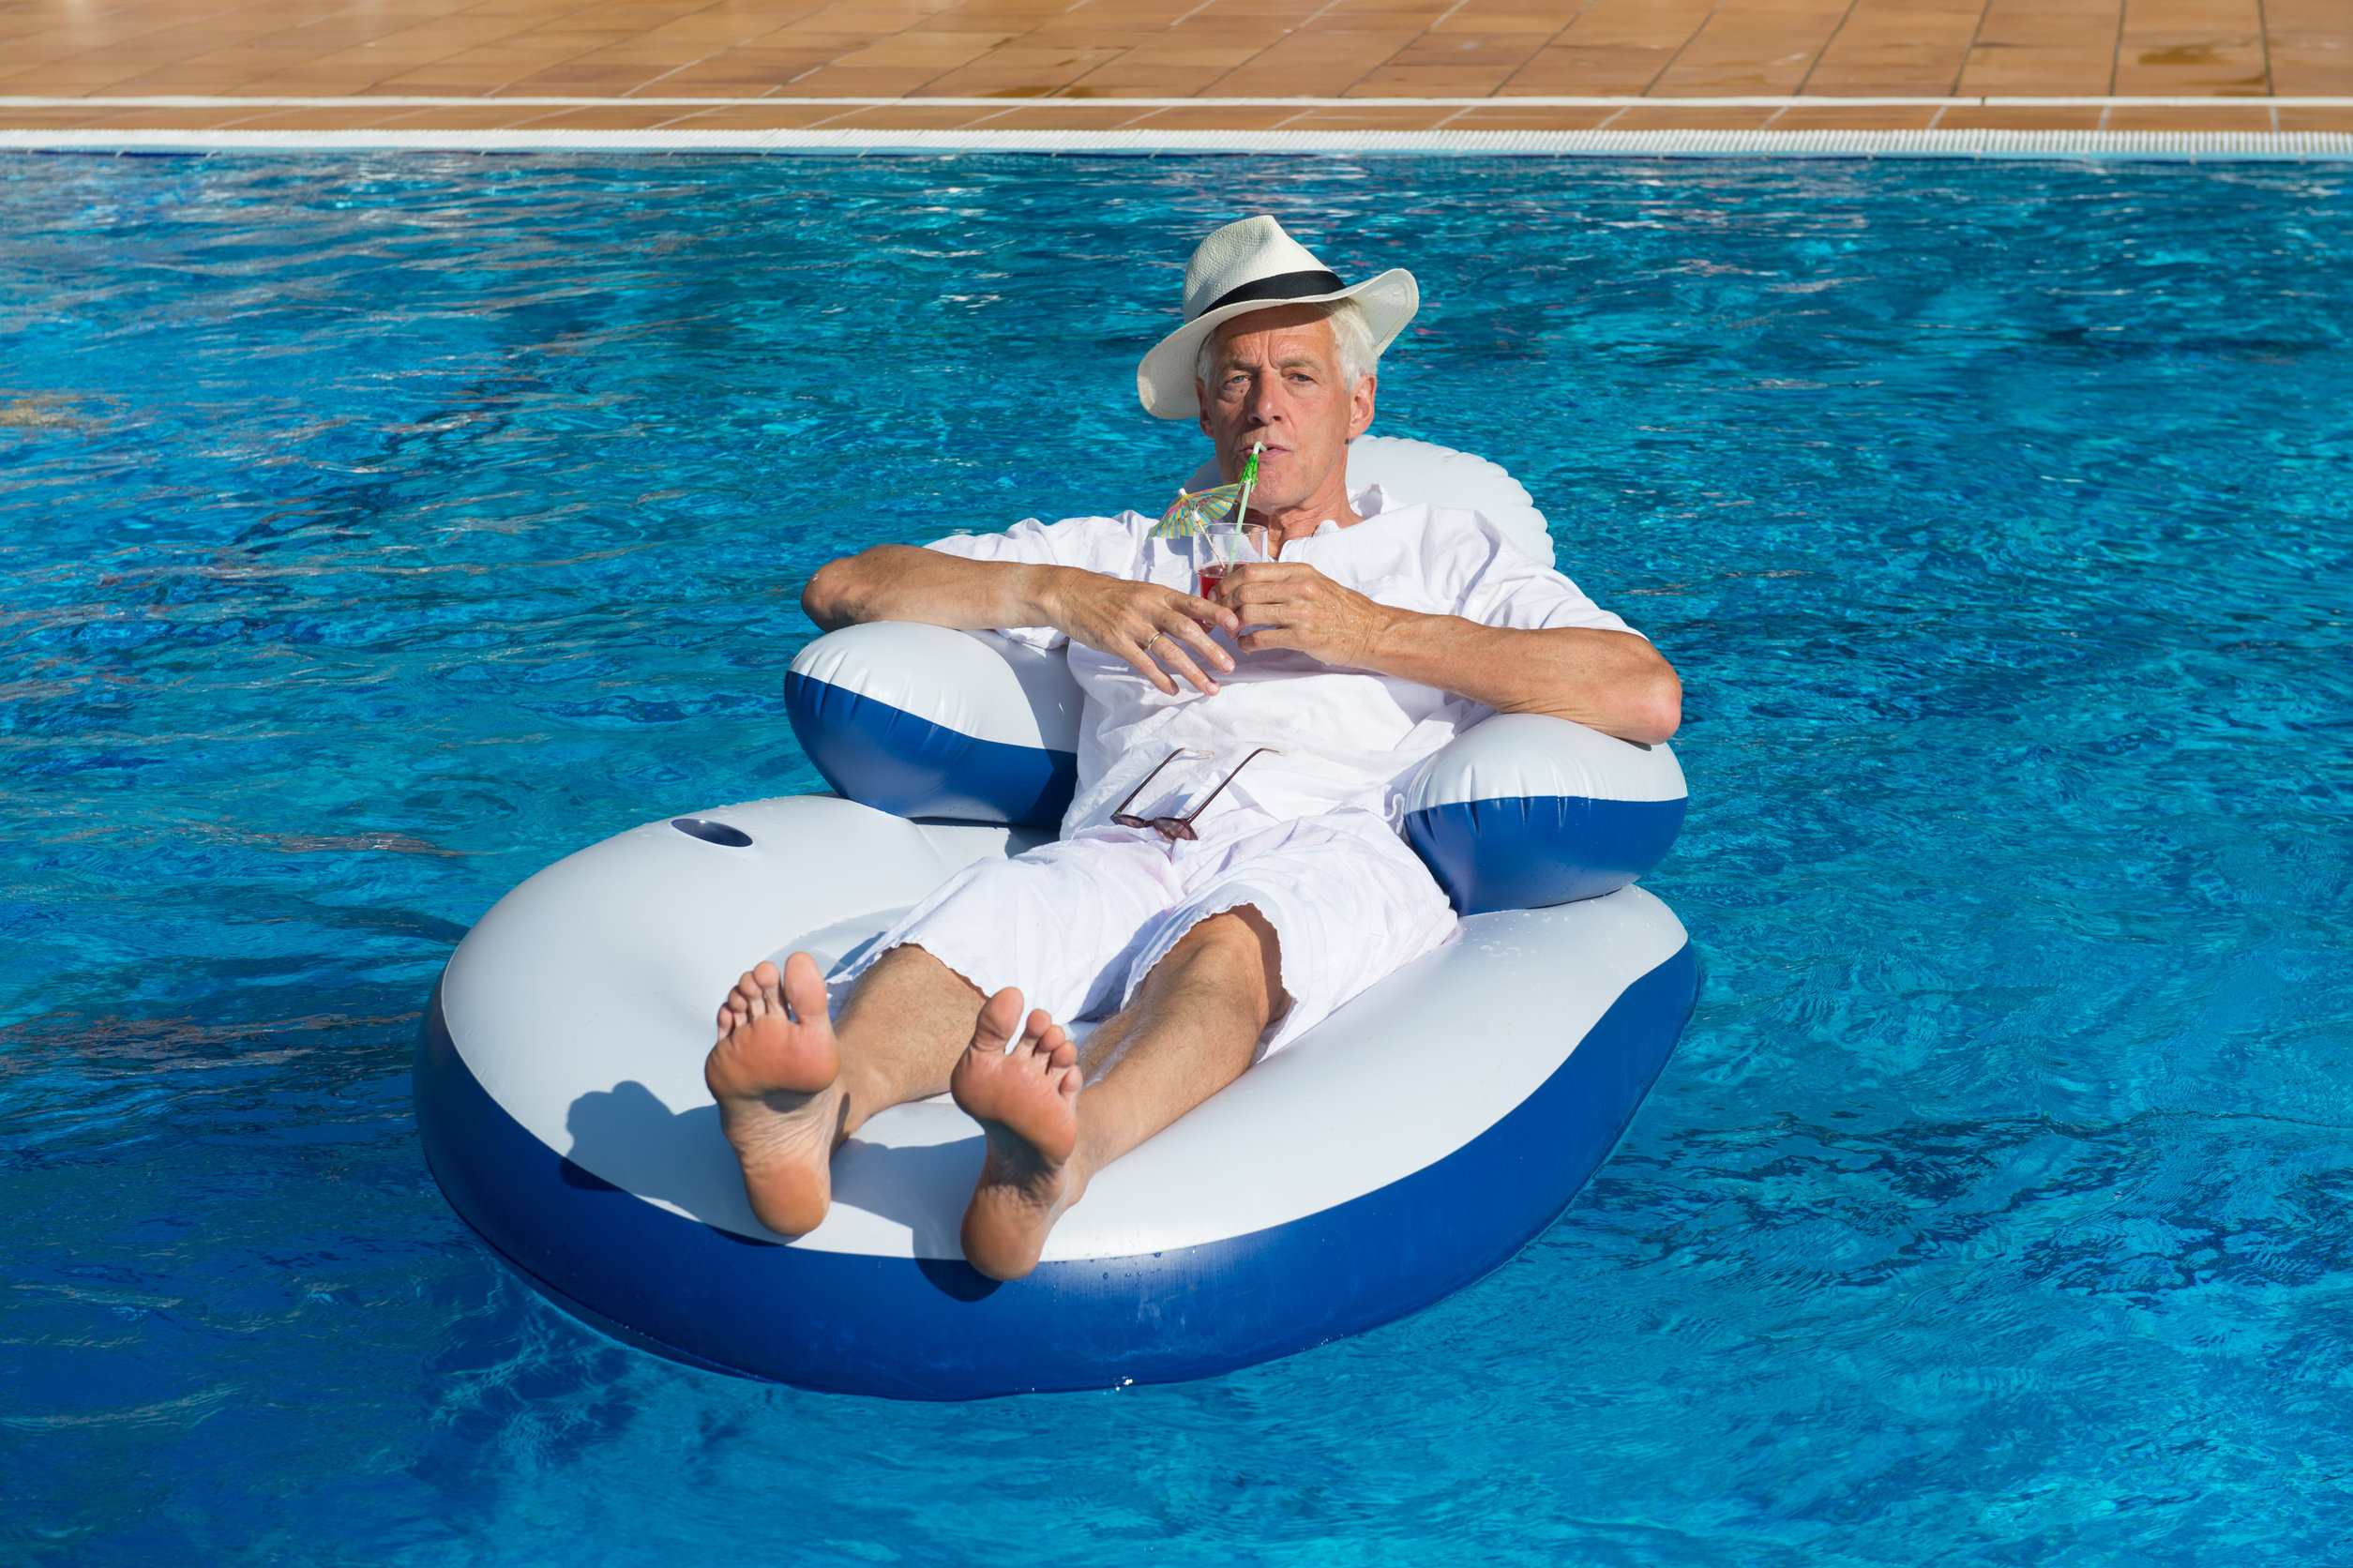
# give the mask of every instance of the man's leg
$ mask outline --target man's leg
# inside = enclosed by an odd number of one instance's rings
[[[1031,1014],[1023,1038],[1006,1050],[1019,1008],[994,998],[951,1076],[956,1102],[981,1123],[988,1138],[984,1167],[961,1229],[964,1254],[976,1269],[994,1279],[1016,1279],[1033,1269],[1054,1221],[1082,1194],[1090,1177],[1237,1078],[1251,1063],[1259,1035],[1286,1005],[1276,933],[1255,908],[1244,905],[1201,920],[1153,968],[1129,1004],[1091,1038],[1083,1070],[1078,1053],[1041,1013]]]
[[[841,1141],[881,1108],[943,1092],[959,1053],[972,1043],[984,999],[979,990],[918,946],[900,945],[875,961],[844,1005],[837,1032],[829,1018],[826,985],[816,962],[804,953],[792,954],[781,972],[766,961],[743,976],[718,1010],[719,1039],[706,1059],[705,1077],[739,1160],[753,1212],[762,1224],[780,1234],[803,1235],[822,1221],[830,1200],[830,1157]],[[1018,1021],[1019,993],[1005,990],[992,1005]]]

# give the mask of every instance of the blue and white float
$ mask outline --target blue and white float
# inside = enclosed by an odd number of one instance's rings
[[[982,1156],[979,1129],[943,1096],[879,1114],[837,1153],[830,1217],[802,1238],[771,1234],[753,1217],[701,1072],[716,1000],[747,966],[805,948],[827,965],[853,955],[958,867],[1047,839],[1071,791],[1080,698],[1062,658],[989,635],[871,624],[817,639],[791,667],[787,708],[806,751],[839,794],[760,800],[648,823],[560,861],[505,897],[460,943],[433,993],[416,1066],[417,1114],[430,1167],[458,1212],[543,1293],[576,1316],[659,1354],[708,1368],[827,1390],[935,1400],[1198,1379],[1362,1332],[1437,1301],[1504,1262],[1558,1216],[1619,1138],[1670,1051],[1695,999],[1697,961],[1676,916],[1632,882],[1667,852],[1685,807],[1674,756],[1542,716],[1491,716],[1429,760],[1407,799],[1407,833],[1465,915],[1456,940],[1395,973],[1094,1179],[1026,1278],[1001,1286],[961,1260],[957,1232]],[[1546,563],[1551,544],[1526,492],[1492,463],[1423,444],[1365,437],[1350,449],[1350,482],[1480,510]]]

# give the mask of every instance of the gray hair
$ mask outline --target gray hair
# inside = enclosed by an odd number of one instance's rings
[[[1320,303],[1315,307],[1332,327],[1342,376],[1350,391],[1363,379],[1377,372],[1380,352],[1374,344],[1369,321],[1359,302],[1351,297]],[[1218,335],[1214,328],[1203,336],[1196,355],[1196,380],[1205,386],[1212,383]],[[1271,302],[1267,308],[1276,308],[1279,302]]]

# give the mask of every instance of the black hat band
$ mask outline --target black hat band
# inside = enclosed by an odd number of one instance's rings
[[[1347,286],[1335,273],[1318,269],[1277,274],[1241,285],[1219,297],[1195,315],[1192,320],[1232,304],[1262,300],[1283,300],[1340,292]]]

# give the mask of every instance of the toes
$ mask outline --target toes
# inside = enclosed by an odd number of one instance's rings
[[[806,952],[796,952],[789,957],[781,976],[781,996],[796,1021],[806,1022],[828,1017],[828,997],[823,974],[813,958]]]
[[[973,1048],[1002,1054],[1009,1048],[1021,1022],[1021,994],[1017,988],[1007,988],[991,996],[980,1011],[976,1023]]]
[[[1065,1067],[1057,1089],[1058,1094],[1066,1100],[1075,1100],[1082,1085],[1083,1076],[1079,1068],[1073,1063]]]
[[[717,1009],[716,1020],[719,1037],[723,1039],[747,1021],[752,1015],[749,1010],[747,996],[738,985],[738,988],[730,991],[723,999]]]
[[[775,1015],[791,1017],[794,1021],[829,1015],[828,994],[822,971],[806,953],[792,954],[781,972],[775,963],[763,960],[753,970],[743,973],[717,1011],[717,1026],[722,1036],[752,1020]]]
[[[1073,1065],[1078,1060],[1078,1047],[1060,1027],[1050,1029],[1040,1043],[1039,1049],[1050,1067],[1057,1069]]]

